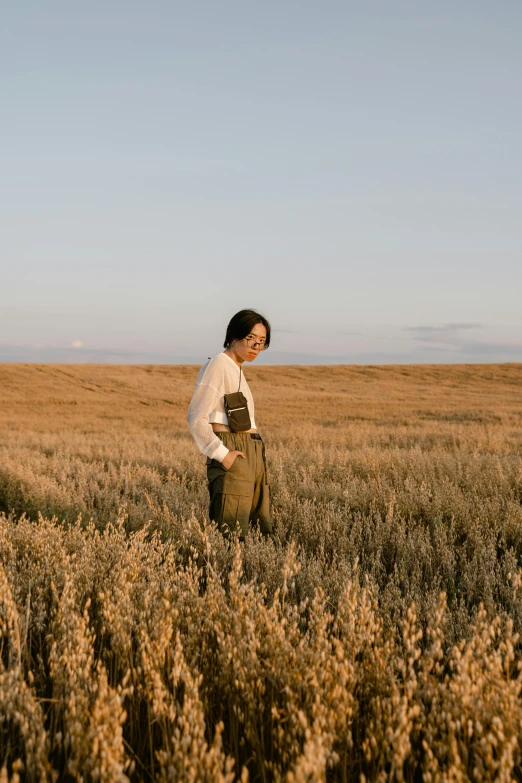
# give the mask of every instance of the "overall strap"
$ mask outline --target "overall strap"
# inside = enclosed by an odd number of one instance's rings
[[[240,365],[240,375],[238,391],[239,393],[240,389],[242,376],[242,369]]]

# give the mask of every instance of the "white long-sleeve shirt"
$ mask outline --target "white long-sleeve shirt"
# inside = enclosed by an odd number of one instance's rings
[[[224,395],[238,391],[240,379],[240,369],[234,360],[225,353],[221,352],[208,361],[199,371],[195,389],[189,408],[187,418],[189,429],[201,453],[210,458],[222,462],[229,450],[215,433],[212,428],[212,423],[220,423],[228,425],[228,419],[224,405]],[[251,428],[256,429],[254,418],[254,401],[245,376],[241,372],[241,385],[240,390],[245,396],[251,421]]]

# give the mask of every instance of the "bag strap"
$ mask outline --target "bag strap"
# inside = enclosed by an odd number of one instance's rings
[[[240,365],[240,375],[238,391],[239,393],[240,389],[242,376],[242,369]]]

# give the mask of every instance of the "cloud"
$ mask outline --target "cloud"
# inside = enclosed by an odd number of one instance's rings
[[[444,328],[449,329],[447,330],[457,331],[462,329],[466,330],[467,329],[482,328],[485,324],[475,323],[471,323],[464,322],[460,323],[452,323],[446,324]]]
[[[514,340],[513,342],[476,340],[467,341],[457,332],[452,333],[450,328],[446,335],[446,342],[442,342],[439,334],[423,331],[417,335],[409,350],[397,344],[393,337],[377,351],[348,350],[333,354],[319,351],[279,351],[271,349],[259,357],[254,366],[281,365],[383,365],[396,364],[400,365],[444,363],[475,363],[522,362],[522,342]],[[179,354],[176,349],[160,351],[148,351],[143,349],[91,348],[83,346],[82,350],[69,346],[44,345],[22,346],[0,344],[0,363],[36,363],[149,365],[153,364],[168,365],[190,364],[200,366],[204,364],[210,352],[200,350],[190,354]]]
[[[443,335],[432,333],[418,336],[414,339],[423,344],[418,346],[418,350],[425,352],[438,352],[461,357],[480,357],[485,361],[495,357],[502,357],[520,361],[522,357],[522,343],[518,342],[492,341],[469,341],[457,335]]]
[[[84,348],[80,350],[72,346],[66,347],[50,346],[21,346],[0,344],[0,363],[58,363],[71,364],[82,363],[105,364],[197,364],[202,365],[206,360],[209,354],[203,352],[190,355],[179,355],[174,352],[151,352],[139,349],[135,350],[92,348]]]
[[[460,347],[466,344],[465,340],[460,334],[460,332],[469,330],[483,328],[483,324],[464,322],[459,323],[449,323],[439,326],[426,326],[404,327],[405,331],[413,332],[413,336],[416,341],[424,343],[434,343],[440,346],[452,346],[456,348]]]
[[[419,344],[417,349],[423,353],[440,353],[442,359],[445,355],[453,361],[464,361],[468,357],[475,361],[489,361],[501,358],[505,360],[520,361],[522,357],[522,343],[500,341],[470,340],[465,333],[470,330],[484,328],[485,324],[465,322],[458,323],[448,323],[438,326],[424,326],[404,327],[405,331],[411,332],[414,339]]]
[[[463,322],[461,323],[450,323],[439,326],[426,326],[404,327],[405,332],[406,331],[425,333],[449,334],[458,332],[460,330],[465,330],[477,328],[482,328],[485,324]]]
[[[408,364],[416,361],[411,353],[387,353],[383,352],[377,353],[323,354],[308,352],[290,352],[274,351],[270,349],[257,360],[254,366],[277,365],[346,365],[369,364]]]
[[[465,350],[466,353],[480,355],[495,355],[512,356],[517,357],[522,361],[522,343],[515,343],[493,342],[489,343],[485,342],[473,342],[462,346],[462,350]]]

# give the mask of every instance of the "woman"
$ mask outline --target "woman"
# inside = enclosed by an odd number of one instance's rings
[[[225,350],[208,361],[200,370],[187,416],[189,428],[199,449],[207,458],[207,476],[210,496],[209,515],[226,537],[232,532],[237,532],[243,541],[249,529],[249,523],[256,524],[264,535],[272,535],[264,444],[257,430],[254,418],[254,401],[242,369],[243,362],[252,362],[262,350],[266,350],[270,343],[270,323],[255,310],[247,309],[234,314],[228,325],[224,345]],[[248,429],[234,433],[230,428],[224,396],[239,391],[246,397],[250,422],[246,416]]]

